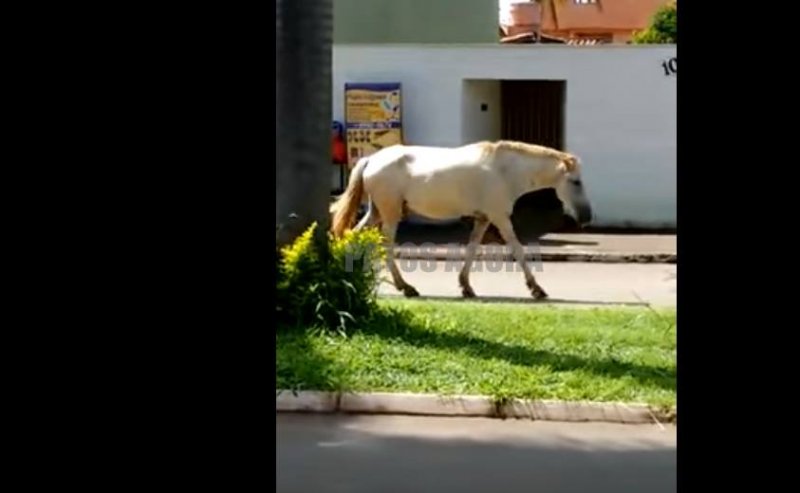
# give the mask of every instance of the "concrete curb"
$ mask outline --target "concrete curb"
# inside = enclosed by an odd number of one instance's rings
[[[278,391],[276,398],[276,410],[279,412],[308,412],[329,413],[336,412],[339,408],[339,394],[331,392],[305,391],[301,391],[294,393],[291,391]]]
[[[677,253],[630,253],[608,252],[570,251],[568,252],[526,252],[525,256],[528,261],[559,262],[586,262],[609,263],[654,263],[677,264]],[[394,248],[396,258],[413,260],[460,261],[464,260],[464,252],[453,253],[445,251],[421,251],[414,249]],[[512,252],[506,251],[501,253],[493,252],[477,251],[475,260],[514,261]]]
[[[675,412],[664,413],[647,405],[609,402],[579,402],[514,399],[502,402],[487,396],[441,396],[430,394],[396,393],[366,393],[299,391],[282,390],[276,392],[276,412],[299,412],[373,414],[399,414],[412,415],[510,418],[546,421],[579,422],[604,422],[630,424],[647,424],[673,422],[676,418]]]

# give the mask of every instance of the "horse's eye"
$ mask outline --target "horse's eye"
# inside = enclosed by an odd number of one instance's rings
[[[572,180],[572,184],[576,186],[581,186],[582,184],[581,180]]]

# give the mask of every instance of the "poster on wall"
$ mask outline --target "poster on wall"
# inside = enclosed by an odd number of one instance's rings
[[[383,148],[402,143],[401,106],[401,83],[345,83],[345,119],[348,160],[348,168],[352,168],[361,157],[368,156]]]

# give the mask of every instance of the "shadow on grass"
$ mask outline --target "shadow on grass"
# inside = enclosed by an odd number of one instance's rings
[[[670,390],[674,390],[676,385],[676,369],[658,368],[610,359],[591,359],[543,350],[534,350],[522,346],[503,344],[461,333],[447,333],[431,331],[413,320],[413,315],[408,311],[392,309],[384,309],[379,311],[371,322],[361,327],[359,332],[391,339],[398,339],[409,345],[421,348],[434,348],[460,352],[483,359],[501,359],[518,366],[548,366],[558,372],[585,370],[601,376],[616,378],[628,376],[643,385]]]
[[[318,352],[314,346],[313,341],[316,333],[309,330],[280,327],[276,339],[276,389],[299,391],[304,390],[332,391],[343,389],[345,368]]]

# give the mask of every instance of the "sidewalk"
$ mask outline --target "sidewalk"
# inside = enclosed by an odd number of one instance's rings
[[[549,233],[537,240],[523,241],[526,257],[530,260],[625,263],[677,263],[677,235],[640,235]],[[461,259],[465,256],[468,232],[452,231],[448,234],[443,231],[438,234],[417,234],[410,231],[406,234],[398,236],[396,254],[397,258],[448,260]],[[506,245],[500,245],[490,239],[478,248],[476,258],[513,261],[511,249]]]
[[[627,305],[662,307],[675,307],[677,303],[677,265],[661,263],[577,262],[532,262],[528,264],[536,279],[549,295],[545,303],[576,306]],[[469,281],[478,297],[470,301],[521,302],[534,302],[525,283],[522,271],[513,261],[499,262],[474,262]],[[463,300],[457,277],[464,263],[458,260],[432,262],[428,260],[402,260],[397,261],[398,268],[406,281],[417,289],[423,298],[438,299]],[[400,296],[393,284],[387,282],[380,285],[378,293],[382,296]],[[387,271],[383,277],[391,279]]]

